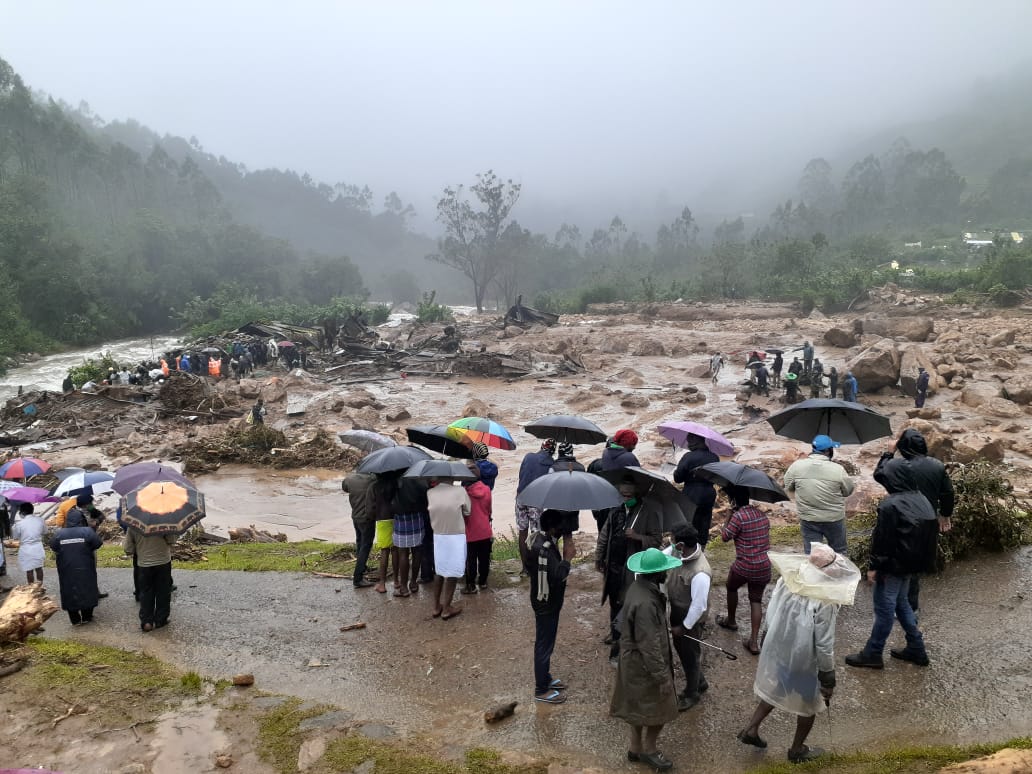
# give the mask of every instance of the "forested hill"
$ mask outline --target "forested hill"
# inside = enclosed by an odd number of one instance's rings
[[[424,257],[431,243],[406,233],[404,205],[392,200],[388,211],[373,215],[365,191],[329,191],[289,172],[245,172],[225,159],[216,159],[176,137],[157,142],[152,132],[128,124],[100,127],[85,115],[32,92],[7,63],[0,58],[0,278],[0,356],[62,344],[87,344],[110,338],[170,329],[187,319],[196,325],[203,298],[249,299],[253,308],[273,299],[283,303],[327,305],[339,298],[366,298],[368,286],[346,252],[352,245],[370,264],[377,255],[388,265],[400,255]],[[303,235],[312,221],[333,222],[336,230],[321,228],[319,242],[306,241],[300,250],[282,237]]]

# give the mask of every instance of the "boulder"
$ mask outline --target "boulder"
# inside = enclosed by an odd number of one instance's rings
[[[640,409],[648,407],[650,405],[650,401],[646,396],[637,394],[631,394],[624,397],[620,402],[621,407],[631,409]]]
[[[238,393],[241,398],[250,399],[256,399],[261,393],[261,386],[258,381],[251,379],[241,379],[238,385]]]
[[[1012,345],[1015,340],[1016,332],[1012,329],[1006,329],[991,336],[987,339],[988,346],[993,347],[1005,346]]]
[[[993,367],[999,370],[1013,370],[1016,366],[1016,359],[1014,358],[999,354],[994,354],[992,358],[992,363]]]
[[[895,317],[883,317],[869,316],[864,318],[862,322],[862,329],[864,334],[874,334],[886,337],[897,338],[904,338],[910,341],[922,342],[927,341],[934,332],[934,321],[930,317],[914,315]]]
[[[901,356],[895,342],[887,338],[883,338],[870,347],[866,349],[851,361],[847,363],[847,370],[852,371],[861,392],[870,392],[885,387],[895,386],[899,380]]]
[[[382,410],[385,406],[377,400],[370,392],[364,389],[358,389],[353,391],[345,397],[345,405],[352,409],[372,408],[378,410]]]
[[[940,419],[941,417],[941,409],[937,407],[923,406],[925,407],[908,409],[905,412],[908,418],[913,418],[929,420]]]
[[[278,378],[273,378],[262,387],[260,394],[266,404],[279,402],[285,399],[286,395],[286,387]]]
[[[462,417],[476,417],[491,418],[491,412],[489,406],[482,400],[474,398],[463,408]]]
[[[401,408],[393,412],[389,411],[385,414],[385,419],[389,422],[399,422],[413,418],[408,410],[404,408]]]
[[[925,349],[917,344],[908,344],[903,347],[901,352],[899,378],[900,386],[904,393],[911,396],[916,395],[916,382],[918,375],[918,368],[924,368],[929,374],[929,393],[933,394],[946,383],[940,379],[937,371]]]
[[[624,337],[616,336],[607,336],[603,341],[600,348],[603,353],[612,354],[619,354],[626,353],[628,349],[627,341]]]
[[[826,331],[823,338],[825,343],[831,346],[845,349],[854,346],[857,342],[857,335],[851,330],[839,327],[833,327]]]
[[[1001,390],[1001,394],[1005,398],[1021,405],[1027,405],[1032,403],[1032,376],[1024,375],[1016,375],[1007,380],[1004,384]]]
[[[990,399],[999,397],[998,389],[989,384],[981,383],[973,383],[965,386],[961,393],[961,400],[964,405],[971,407],[978,407]]]
[[[684,370],[687,376],[700,379],[709,377],[710,373],[710,369],[708,359],[706,362],[700,363],[688,367]]]
[[[1014,418],[1023,416],[1023,412],[1020,406],[1013,402],[1004,398],[997,396],[993,396],[982,403],[979,407],[980,412],[996,417],[1003,418]]]
[[[635,356],[666,356],[666,350],[662,342],[651,338],[645,338],[638,343],[633,352]]]

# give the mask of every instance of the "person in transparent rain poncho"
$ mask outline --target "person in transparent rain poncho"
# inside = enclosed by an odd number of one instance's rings
[[[738,740],[763,749],[768,745],[759,735],[759,726],[775,707],[798,716],[795,735],[787,757],[790,762],[799,763],[817,759],[824,751],[806,746],[805,741],[823,704],[829,704],[835,685],[834,656],[835,626],[839,605],[852,605],[861,575],[859,569],[849,560],[822,543],[813,543],[809,556],[771,553],[769,557],[781,575],[768,605],[764,638],[753,690],[760,701],[747,727],[738,733]]]

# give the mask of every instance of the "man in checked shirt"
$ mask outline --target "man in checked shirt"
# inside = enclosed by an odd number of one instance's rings
[[[738,591],[743,585],[747,586],[750,609],[751,636],[742,643],[752,655],[758,655],[760,651],[758,640],[760,626],[762,622],[762,601],[764,590],[771,580],[771,566],[767,553],[770,548],[770,523],[765,514],[750,503],[748,490],[742,487],[728,486],[723,489],[733,506],[722,527],[721,536],[724,542],[734,541],[736,557],[729,570],[726,586],[727,596],[727,616],[715,619],[722,628],[737,631],[736,613],[738,601]]]

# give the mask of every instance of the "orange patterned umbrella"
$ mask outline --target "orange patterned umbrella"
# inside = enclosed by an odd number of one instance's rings
[[[148,535],[163,534],[181,534],[204,517],[205,513],[204,495],[197,490],[173,481],[153,481],[130,492],[124,498],[122,512],[122,522]]]

